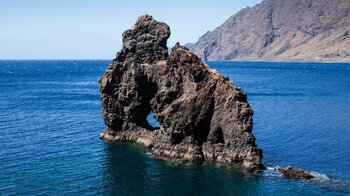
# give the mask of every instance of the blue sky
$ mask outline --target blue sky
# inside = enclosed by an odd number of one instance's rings
[[[123,31],[131,27],[139,15],[150,14],[156,19],[167,23],[171,29],[172,35],[168,42],[170,48],[178,41],[183,44],[190,42],[196,42],[198,38],[208,30],[213,30],[231,16],[241,9],[261,2],[263,0],[224,0],[218,1],[206,0],[88,0],[0,0],[0,59],[112,59],[121,47],[121,35]]]

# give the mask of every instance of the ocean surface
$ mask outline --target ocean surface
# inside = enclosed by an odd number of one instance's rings
[[[199,165],[178,165],[161,160],[153,159],[147,150],[131,144],[110,144],[98,139],[99,133],[104,129],[97,81],[108,65],[109,61],[4,61],[0,62],[0,195],[162,195],[350,195],[350,64],[300,63],[222,62],[209,62],[210,67],[228,77],[248,94],[248,100],[254,111],[254,127],[253,132],[257,139],[258,146],[263,149],[264,156],[263,161],[266,167],[284,167],[291,165],[313,173],[318,177],[314,180],[304,181],[286,179],[271,171],[267,171],[258,176],[209,164]],[[158,123],[150,117],[152,124]]]

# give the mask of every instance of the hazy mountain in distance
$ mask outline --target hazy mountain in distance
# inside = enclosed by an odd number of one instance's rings
[[[187,47],[203,59],[209,61],[229,61],[233,60],[244,61],[328,61],[350,62],[350,0],[265,0],[253,7],[244,9],[232,16],[220,26],[211,32],[206,33],[194,44],[186,44]]]

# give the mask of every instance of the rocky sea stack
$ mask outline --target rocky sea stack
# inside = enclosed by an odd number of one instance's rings
[[[262,160],[262,150],[257,147],[252,131],[252,118],[253,112],[247,101],[247,95],[237,87],[233,86],[232,81],[212,70],[195,55],[186,48],[177,43],[168,55],[167,40],[170,35],[170,29],[167,24],[154,20],[151,16],[145,15],[139,17],[133,27],[123,33],[123,48],[110,64],[105,73],[99,80],[104,121],[107,126],[100,136],[101,139],[118,142],[133,142],[148,147],[155,157],[169,159],[174,161],[200,163],[204,161],[212,161],[237,168],[242,168],[254,171],[263,169]],[[146,120],[151,111],[160,124],[159,128],[152,127]]]

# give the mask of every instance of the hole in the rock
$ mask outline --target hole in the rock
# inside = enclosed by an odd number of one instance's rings
[[[151,111],[147,117],[147,121],[153,128],[154,129],[158,129],[160,128],[160,124],[159,123],[155,117],[152,111]]]
[[[223,132],[221,128],[219,126],[215,131],[213,137],[214,143],[225,143],[223,135]]]

